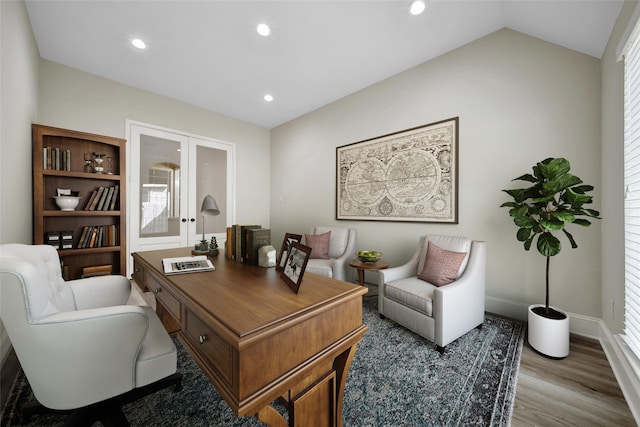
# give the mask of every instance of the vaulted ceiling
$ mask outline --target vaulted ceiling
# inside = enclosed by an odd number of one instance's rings
[[[400,0],[318,1],[309,0],[281,1],[181,1],[85,1],[27,0],[26,5],[41,57],[65,65],[264,127],[272,128],[345,96],[505,27],[599,58],[603,53],[623,3],[618,0],[589,0],[427,1],[427,8],[421,15],[413,16],[408,11],[411,1]],[[255,32],[259,23],[269,24],[272,33],[266,38]],[[141,51],[129,43],[134,38],[145,40],[147,48]],[[267,103],[262,97],[271,94],[275,99]]]

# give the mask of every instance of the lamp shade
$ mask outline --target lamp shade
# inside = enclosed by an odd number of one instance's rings
[[[201,214],[204,215],[215,216],[220,214],[219,208],[215,200],[212,196],[208,195],[203,199],[201,210]]]

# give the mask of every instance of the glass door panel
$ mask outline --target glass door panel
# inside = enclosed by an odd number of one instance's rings
[[[186,176],[185,166],[188,162],[188,138],[178,134],[131,125],[131,146],[132,168],[131,212],[131,251],[157,249],[167,247],[186,246],[188,242],[186,229],[195,227],[195,217],[188,218],[187,194],[181,194]]]
[[[196,223],[197,235],[196,242],[202,240],[204,235],[205,240],[210,241],[213,234],[218,240],[219,247],[222,243],[220,239],[226,239],[226,227],[231,224],[230,219],[232,202],[230,196],[229,185],[230,179],[232,155],[227,145],[191,137],[190,140],[192,144],[189,159],[190,165],[194,165],[195,173],[189,175],[190,179],[190,192],[194,191],[192,196],[197,202],[197,216]],[[213,196],[219,208],[221,214],[214,216],[203,216],[200,212],[201,203],[207,195]]]

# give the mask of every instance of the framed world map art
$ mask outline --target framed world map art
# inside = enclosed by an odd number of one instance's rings
[[[336,220],[369,220],[448,223],[458,224],[458,117],[339,147],[336,152]]]

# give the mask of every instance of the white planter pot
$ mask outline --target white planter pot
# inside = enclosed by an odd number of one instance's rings
[[[539,307],[544,307],[544,305],[535,304],[528,307],[528,341],[532,348],[538,352],[548,357],[561,359],[567,357],[569,353],[569,317],[561,311],[554,308],[557,311],[565,315],[563,319],[553,319],[541,316],[534,312],[532,308]]]

